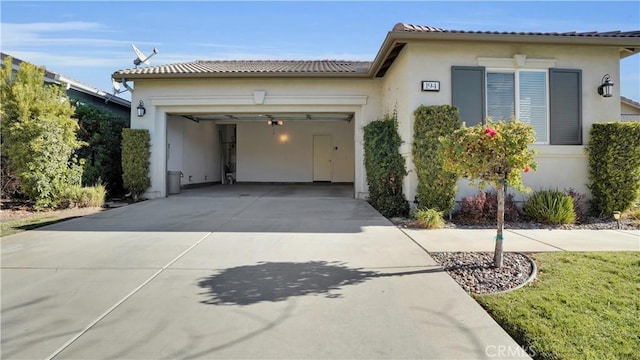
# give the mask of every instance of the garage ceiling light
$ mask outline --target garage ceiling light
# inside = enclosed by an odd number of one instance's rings
[[[281,126],[283,125],[283,121],[279,120],[275,120],[271,119],[267,121],[267,124],[273,126]]]

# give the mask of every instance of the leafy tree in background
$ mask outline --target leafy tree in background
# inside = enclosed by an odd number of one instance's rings
[[[122,129],[128,127],[128,120],[123,118],[108,110],[89,104],[76,103],[75,117],[79,120],[79,138],[88,144],[76,152],[79,157],[85,159],[82,180],[83,185],[89,186],[104,183],[108,196],[116,196],[124,193],[122,174],[121,149],[122,135]]]
[[[82,171],[81,164],[73,153],[84,144],[75,136],[79,126],[73,117],[74,109],[61,86],[53,85],[44,85],[44,69],[23,62],[16,74],[12,75],[12,58],[6,57],[0,76],[2,142],[2,150],[6,158],[8,169],[20,182],[21,190],[28,198],[34,201],[34,209],[39,210],[58,207],[67,189],[70,185],[80,185]]]
[[[444,153],[444,169],[475,182],[473,184],[483,188],[488,184],[495,187],[498,199],[496,244],[494,256],[494,266],[498,268],[503,265],[503,254],[502,247],[503,237],[505,192],[507,186],[520,191],[530,191],[522,184],[522,172],[527,172],[538,167],[533,158],[535,151],[528,146],[535,142],[535,134],[532,126],[512,118],[509,122],[499,121],[494,123],[489,118],[486,125],[479,124],[473,127],[464,127],[441,139]]]

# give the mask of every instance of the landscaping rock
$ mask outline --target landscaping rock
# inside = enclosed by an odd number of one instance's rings
[[[561,225],[544,224],[540,223],[523,221],[519,222],[505,222],[504,229],[555,229],[570,230],[574,229],[593,230],[613,230],[618,229],[618,223],[614,220],[603,219],[595,217],[590,217],[581,223]],[[443,228],[448,229],[496,229],[496,222],[478,223],[463,223],[455,220],[446,222]],[[413,228],[414,219],[394,217],[389,219],[394,225],[403,228]],[[640,223],[634,223],[629,218],[620,220],[619,228],[623,230],[640,230]]]
[[[481,294],[485,294],[502,292],[514,289],[523,285],[532,277],[534,270],[532,264],[532,260],[525,255],[520,253],[514,253],[504,252],[503,265],[500,269],[493,266],[493,253],[485,252],[442,252],[440,253],[430,253],[431,257],[468,293]]]

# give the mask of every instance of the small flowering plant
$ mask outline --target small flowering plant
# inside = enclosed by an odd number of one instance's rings
[[[470,127],[463,127],[446,137],[440,139],[445,160],[444,168],[472,181],[480,180],[478,184],[482,189],[487,185],[494,185],[498,182],[520,191],[530,191],[522,184],[522,174],[536,169],[537,165],[534,159],[535,150],[528,147],[535,142],[535,133],[531,125],[518,121],[513,118],[507,122],[501,121],[493,122],[489,117],[487,124]]]
[[[498,195],[497,226],[496,247],[494,255],[494,266],[499,268],[503,265],[502,248],[504,217],[504,193],[507,187],[526,192],[531,191],[522,183],[522,174],[537,169],[537,164],[534,160],[535,149],[528,147],[535,142],[535,133],[531,125],[518,121],[512,118],[507,122],[502,121],[494,122],[489,118],[487,124],[460,128],[448,136],[440,138],[442,152],[444,160],[443,169],[466,179],[483,189],[487,185],[493,185]]]

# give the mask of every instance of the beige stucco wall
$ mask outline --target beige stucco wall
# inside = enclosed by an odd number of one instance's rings
[[[336,181],[353,181],[357,197],[366,197],[367,188],[363,165],[362,127],[379,116],[381,112],[380,80],[364,79],[195,79],[191,80],[136,80],[132,100],[133,105],[143,100],[148,113],[142,118],[135,116],[135,105],[132,110],[131,127],[149,129],[152,138],[151,161],[151,187],[145,195],[150,198],[166,196],[166,175],[167,167],[167,114],[246,113],[284,113],[288,112],[309,113],[336,112],[353,113],[354,117],[349,132],[353,145],[351,157],[341,157],[337,164]],[[257,91],[264,91],[265,95],[262,104],[254,94]],[[333,141],[344,141],[344,134],[336,135]],[[352,174],[345,170],[349,161]],[[253,176],[246,172],[239,172],[241,176]],[[340,144],[339,149],[348,150]]]
[[[242,122],[237,124],[237,181],[242,182],[313,182],[313,135],[331,135],[333,148],[331,182],[354,182],[355,177],[354,134],[354,122],[336,121],[286,121],[282,126],[278,126],[274,129],[262,122]]]
[[[398,112],[401,124],[412,123],[414,110],[421,105],[438,105],[451,103],[451,66],[479,66],[479,57],[498,58],[512,58],[516,54],[524,54],[529,59],[555,59],[555,68],[582,69],[583,143],[587,144],[590,125],[594,122],[615,119],[619,119],[620,106],[618,88],[614,86],[612,98],[604,98],[598,95],[596,90],[604,74],[610,74],[614,83],[619,77],[619,60],[618,49],[609,47],[501,44],[481,44],[465,42],[454,43],[431,41],[409,43],[405,46],[403,62],[394,63],[388,74],[392,74],[393,79],[387,80],[391,84],[395,84],[395,78],[404,80],[404,88],[395,91],[403,96],[403,101],[398,102]],[[587,193],[587,164],[584,146],[567,146],[535,145],[540,153],[536,158],[539,163],[538,171],[526,174],[524,183],[534,189],[545,188],[561,188],[572,187],[581,192]],[[401,126],[401,135],[405,143],[402,153],[408,161],[409,175],[405,181],[404,191],[408,199],[413,199],[416,194],[417,181],[410,151],[413,139],[413,130],[411,126]],[[440,81],[440,92],[421,92],[421,84],[422,80]],[[465,196],[475,193],[478,189],[468,186],[468,181],[459,181],[458,200]]]
[[[180,171],[184,174],[181,178],[181,185],[185,185],[212,182],[217,182],[221,181],[220,158],[220,148],[218,130],[216,124],[210,121],[195,122],[179,116],[168,116],[167,121],[167,171]]]

